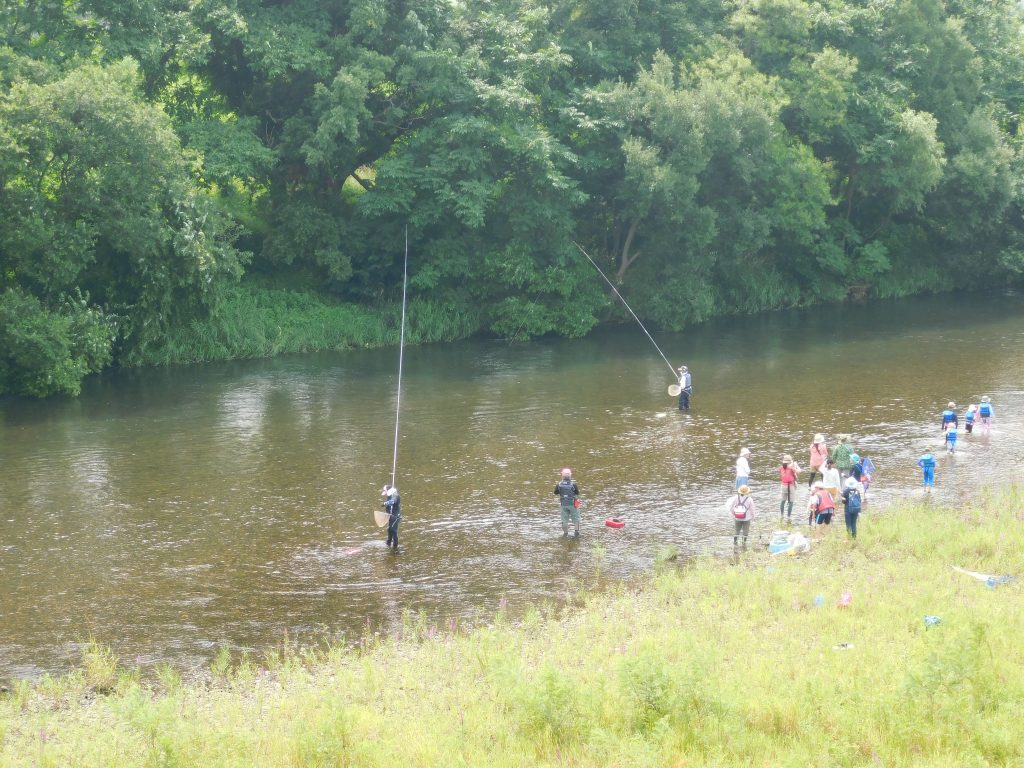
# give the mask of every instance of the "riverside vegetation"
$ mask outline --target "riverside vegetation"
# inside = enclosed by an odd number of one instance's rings
[[[834,530],[801,559],[752,552],[734,564],[702,558],[678,568],[665,561],[641,588],[585,594],[575,608],[534,610],[515,623],[501,611],[489,625],[441,633],[411,615],[399,637],[367,639],[356,649],[338,646],[322,652],[281,651],[258,664],[221,652],[206,682],[185,682],[168,667],[150,684],[120,669],[109,651],[92,646],[80,671],[36,684],[21,683],[0,700],[0,764],[7,766],[388,766],[399,765],[576,766],[731,765],[786,766],[1015,766],[1024,763],[1024,670],[1019,647],[1024,628],[1020,581],[993,588],[951,569],[952,565],[994,574],[1024,574],[1024,492],[1014,487],[982,498],[966,509],[908,502],[867,516],[856,544]],[[849,608],[836,605],[845,590],[854,596]],[[925,615],[940,616],[941,622],[929,627]]]
[[[670,330],[720,314],[922,292],[1010,286],[1024,274],[1024,169],[1019,120],[1024,93],[1024,10],[1016,0],[642,0],[417,0],[131,0],[12,1],[0,4],[0,393],[35,396],[79,392],[83,377],[112,365],[162,364],[394,343],[406,225],[410,243],[410,341],[450,340],[482,332],[519,340],[549,333],[579,336],[621,312],[574,246],[577,241],[620,283],[643,320]]]

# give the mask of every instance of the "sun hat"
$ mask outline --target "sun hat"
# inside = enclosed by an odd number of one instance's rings
[[[741,485],[738,490],[738,494],[745,496],[749,494],[750,490],[749,486],[745,485]]]
[[[955,408],[955,402],[951,401],[947,404],[948,409],[949,408]]]
[[[741,457],[745,457],[750,455],[750,451],[747,447],[743,447],[740,451],[740,455]]]
[[[851,477],[846,480],[845,487],[852,489],[856,487],[857,481]]]
[[[825,442],[823,434],[819,433],[814,435],[813,444],[819,444]]]
[[[990,401],[990,397],[988,396],[983,396],[980,400],[984,403],[989,403]]]
[[[855,453],[851,453],[850,458],[850,460],[854,463],[860,462],[860,458],[859,454]]]
[[[397,494],[397,488],[387,483],[382,490],[381,495],[384,496],[392,496]]]
[[[782,458],[782,462],[785,463],[792,463],[793,460],[791,455],[789,454],[785,454]]]

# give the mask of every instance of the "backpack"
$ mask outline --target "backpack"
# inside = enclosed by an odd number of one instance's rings
[[[743,496],[737,496],[737,502],[732,507],[733,516],[738,520],[743,520],[747,515],[748,509],[745,505]]]
[[[860,492],[856,489],[848,489],[849,491],[847,498],[846,511],[852,513],[859,513],[861,510],[862,501]]]

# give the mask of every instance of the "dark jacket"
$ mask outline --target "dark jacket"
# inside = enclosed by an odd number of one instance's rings
[[[560,496],[560,501],[563,506],[572,506],[574,499],[579,496],[579,489],[577,484],[572,479],[562,479],[555,487],[554,494]]]

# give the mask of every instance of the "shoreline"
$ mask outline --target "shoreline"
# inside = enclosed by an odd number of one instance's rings
[[[741,764],[924,765],[1013,764],[1024,757],[1024,725],[1016,715],[1024,699],[1024,668],[1016,652],[1024,620],[1018,609],[1021,581],[991,588],[951,568],[1018,577],[1024,575],[1024,491],[1016,485],[986,495],[970,508],[903,503],[893,505],[897,513],[871,517],[855,545],[838,529],[800,558],[749,552],[734,565],[711,556],[660,569],[640,588],[621,586],[585,597],[583,607],[562,611],[535,608],[515,624],[500,611],[492,622],[466,633],[432,633],[426,623],[410,618],[399,637],[372,640],[362,649],[284,650],[259,663],[218,657],[206,684],[186,684],[171,669],[163,669],[156,684],[142,684],[97,647],[78,671],[34,685],[20,684],[0,699],[0,761],[5,765],[143,765],[147,764],[246,765],[518,765]]]

